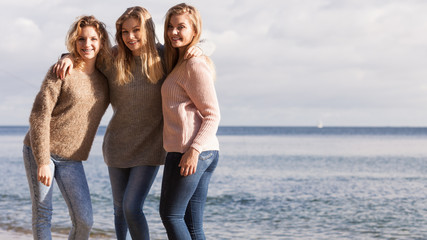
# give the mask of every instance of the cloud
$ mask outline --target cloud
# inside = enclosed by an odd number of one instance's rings
[[[48,3],[50,1],[44,0],[3,0],[1,3],[2,6],[7,7],[18,7],[18,8],[23,6],[32,7],[37,6],[44,3]]]
[[[0,51],[10,54],[11,53],[23,53],[26,51],[31,50],[39,46],[42,34],[38,26],[31,19],[23,18],[17,18],[12,20],[10,24],[5,24],[0,27],[1,32],[5,33],[2,38],[0,47]]]
[[[427,61],[427,2],[422,1],[378,0],[367,1],[351,0],[296,0],[278,1],[233,0],[229,1],[189,1],[201,11],[204,25],[204,36],[216,44],[216,50],[212,57],[217,69],[216,87],[221,105],[223,125],[314,125],[321,117],[327,125],[419,125],[427,121],[425,106],[427,102],[426,84],[427,70],[424,65]],[[47,69],[65,49],[64,42],[68,28],[78,15],[93,14],[106,23],[111,34],[115,33],[114,22],[127,7],[143,4],[151,13],[156,24],[157,34],[162,43],[164,15],[167,9],[178,2],[174,1],[116,1],[112,2],[96,1],[19,1],[0,2],[0,19],[4,24],[0,25],[0,31],[7,33],[0,41],[0,58],[3,64],[0,68],[0,82],[5,88],[0,89],[0,96],[6,96],[13,92],[15,97],[25,99],[29,103],[25,111],[29,112],[34,95]],[[9,109],[13,101],[0,97],[0,108]],[[14,119],[0,118],[0,124],[18,123],[20,118],[14,115]]]

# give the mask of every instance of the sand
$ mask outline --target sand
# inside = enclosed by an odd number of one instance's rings
[[[20,233],[12,232],[13,231],[0,230],[0,240],[12,240],[10,239],[17,240],[29,240],[33,239],[32,236],[32,235]]]
[[[0,230],[0,240],[32,240],[33,238],[33,236],[31,234],[19,233],[12,231],[8,231],[1,229]],[[52,234],[53,239],[67,239],[67,237],[65,236],[57,236],[59,235]]]

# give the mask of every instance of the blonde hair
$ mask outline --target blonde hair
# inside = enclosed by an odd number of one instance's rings
[[[202,21],[201,16],[198,10],[193,6],[189,5],[185,3],[181,3],[174,6],[170,8],[166,14],[166,17],[164,25],[164,33],[165,49],[164,53],[166,73],[169,74],[177,64],[179,57],[179,50],[173,47],[170,40],[168,36],[168,27],[170,23],[172,16],[177,15],[187,14],[191,22],[195,35],[190,43],[186,47],[184,53],[191,47],[197,44],[201,38],[202,30]],[[216,79],[215,67],[212,61],[208,56],[204,56],[207,63],[210,66],[214,80]]]
[[[168,36],[168,27],[170,23],[171,18],[175,15],[179,15],[187,13],[191,21],[193,30],[195,31],[195,35],[190,44],[186,48],[184,52],[186,52],[190,47],[195,45],[199,42],[202,30],[202,22],[201,17],[198,11],[195,7],[188,5],[184,3],[181,3],[170,8],[166,14],[166,17],[164,25],[164,31],[165,53],[165,63],[166,73],[169,74],[173,69],[177,63],[179,56],[178,49],[173,47],[170,40]]]
[[[82,16],[77,19],[71,26],[68,32],[66,39],[66,45],[69,52],[74,60],[74,66],[77,68],[81,67],[84,63],[77,49],[76,42],[82,31],[83,27],[93,27],[96,31],[99,36],[100,46],[100,50],[97,56],[97,63],[103,64],[107,66],[110,64],[108,64],[111,60],[111,45],[108,34],[105,24],[101,22],[91,15],[92,16]]]
[[[141,39],[142,44],[140,57],[142,65],[141,68],[142,74],[146,76],[149,81],[154,84],[164,77],[164,71],[162,61],[156,47],[157,39],[155,33],[155,26],[151,16],[146,9],[138,6],[135,6],[127,9],[119,18],[116,22],[116,33],[115,37],[118,45],[118,52],[114,62],[117,69],[117,82],[120,86],[126,84],[132,81],[134,77],[132,74],[131,69],[133,62],[133,57],[132,52],[125,44],[122,37],[122,26],[125,21],[131,18],[136,19],[140,24],[142,34]]]

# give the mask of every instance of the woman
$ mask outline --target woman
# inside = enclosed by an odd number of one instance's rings
[[[141,7],[133,7],[127,9],[116,22],[116,29],[117,55],[114,62],[115,67],[114,72],[106,72],[110,87],[111,102],[114,114],[108,125],[104,138],[103,149],[104,159],[108,167],[113,197],[116,235],[118,239],[126,239],[127,229],[129,229],[132,239],[149,239],[149,228],[143,210],[144,202],[158,171],[160,165],[164,164],[164,151],[162,147],[162,121],[160,88],[164,75],[163,67],[156,43],[154,23],[148,11]]]
[[[149,228],[143,210],[143,205],[158,171],[160,165],[164,164],[165,153],[163,147],[162,137],[163,123],[160,88],[164,77],[164,67],[161,59],[162,53],[162,47],[156,41],[154,22],[146,9],[137,6],[128,8],[116,22],[116,55],[114,59],[114,67],[106,70],[104,64],[97,64],[108,80],[110,91],[110,99],[114,114],[108,125],[104,138],[103,149],[104,159],[108,167],[113,196],[115,227],[117,239],[126,239],[127,229],[129,229],[132,239],[149,239]],[[60,68],[56,71],[60,75],[64,74],[72,62],[68,59],[57,63]],[[187,51],[186,58],[201,54],[201,50],[197,46]]]
[[[83,16],[73,23],[67,35],[67,47],[76,62],[76,72],[64,80],[59,79],[49,71],[34,102],[30,117],[30,128],[24,140],[24,146],[23,150],[25,167],[32,199],[32,222],[34,239],[51,239],[52,193],[52,184],[55,179],[67,204],[72,222],[72,226],[68,239],[88,239],[93,222],[91,199],[82,161],[87,160],[99,123],[109,103],[108,86],[107,80],[95,67],[96,60],[104,62],[111,58],[109,51],[111,47],[105,25],[92,16]]]
[[[167,76],[161,88],[164,123],[163,140],[165,149],[168,153],[166,158],[163,177],[160,205],[160,214],[169,239],[205,239],[203,228],[203,211],[207,196],[209,182],[218,161],[219,153],[219,144],[216,135],[220,118],[219,107],[214,86],[214,70],[213,65],[207,57],[197,57],[185,60],[184,55],[187,49],[197,43],[200,37],[202,28],[201,18],[198,11],[193,7],[183,3],[172,7],[166,14],[164,38],[165,38],[165,57]]]

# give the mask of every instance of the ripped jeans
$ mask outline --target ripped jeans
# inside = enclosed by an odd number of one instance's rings
[[[23,156],[32,202],[32,226],[34,239],[52,239],[51,235],[52,201],[53,184],[56,181],[64,199],[67,205],[72,223],[72,227],[69,235],[69,239],[83,240],[88,239],[93,223],[92,207],[89,189],[86,178],[82,162],[65,159],[55,155],[51,155],[50,167],[53,174],[52,184],[48,187],[37,180],[37,166],[30,147],[24,145],[23,152]]]

